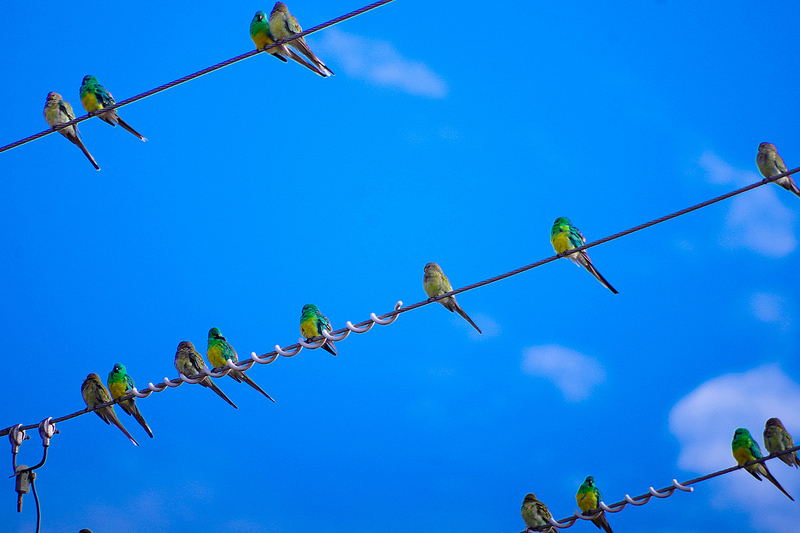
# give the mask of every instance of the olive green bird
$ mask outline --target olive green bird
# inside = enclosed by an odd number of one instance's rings
[[[772,454],[795,447],[792,436],[787,431],[780,420],[777,418],[769,418],[766,423],[763,436],[765,447],[770,454]],[[778,458],[789,466],[800,467],[800,462],[797,451],[778,456]]]
[[[96,77],[91,75],[87,75],[83,78],[79,93],[81,101],[84,108],[89,114],[94,114],[107,123],[115,127],[118,123],[123,128],[141,140],[146,141],[147,139],[135,130],[120,118],[116,109],[101,111],[105,108],[114,105],[115,101],[111,93],[106,90],[98,81]]]
[[[134,381],[128,374],[124,365],[120,363],[116,363],[112,371],[109,373],[107,381],[108,389],[113,399],[117,399],[127,395],[130,390],[134,388]],[[152,439],[153,433],[143,417],[135,403],[135,397],[119,402],[120,407],[128,414],[133,416],[137,421],[145,430]]]
[[[314,337],[323,336],[322,331],[331,332],[331,325],[328,319],[321,313],[316,305],[312,304],[306,304],[302,309],[300,323],[300,330],[303,337],[308,341]],[[325,338],[321,347],[336,357],[338,353],[332,340]]]
[[[111,398],[109,393],[102,383],[99,376],[95,373],[90,373],[81,386],[81,391],[84,401],[89,409],[94,409],[95,406],[111,401]],[[109,425],[112,423],[120,429],[131,441],[134,445],[139,446],[138,442],[133,438],[118,419],[111,404],[94,411],[99,417]]]
[[[787,172],[787,168],[777,150],[774,144],[764,142],[759,145],[756,161],[760,173],[766,178]],[[785,176],[773,182],[800,197],[800,189],[791,176]]]
[[[205,363],[201,355],[196,350],[193,344],[188,341],[182,341],[178,346],[174,362],[174,366],[180,373],[189,378],[205,373],[206,367]],[[213,391],[234,408],[239,409],[218,387],[209,376],[205,376],[199,383],[203,387],[209,388]]]
[[[269,19],[267,15],[264,11],[257,11],[250,24],[250,35],[255,45],[257,50],[261,50],[267,46],[273,44],[277,40],[271,32]],[[282,61],[287,62],[285,55],[323,77],[327,76],[314,66],[310,64],[295,52],[283,44],[270,48],[267,52]]]
[[[269,21],[269,25],[271,33],[276,40],[288,39],[303,31],[297,20],[289,11],[285,4],[277,1],[270,14]],[[334,74],[310,49],[303,36],[291,41],[285,44],[294,48],[309,59],[314,66],[318,69],[323,77],[328,75],[333,76]]]
[[[757,442],[751,436],[750,432],[744,428],[738,428],[735,431],[732,443],[732,453],[739,466],[742,466],[757,479],[761,480],[761,476],[765,477],[771,482],[792,501],[794,500],[771,474],[767,468],[766,463],[756,463],[748,466],[744,466],[747,462],[763,458]]]
[[[451,283],[440,267],[437,263],[429,263],[424,266],[423,287],[425,292],[429,299],[452,291]],[[458,304],[454,295],[436,300],[451,312],[456,312],[477,330],[479,334],[483,334],[481,330]]]
[[[569,219],[565,217],[560,217],[555,220],[551,230],[551,243],[556,253],[560,255],[568,251],[584,245],[586,241],[578,229],[572,225]],[[567,257],[580,267],[582,266],[594,276],[598,281],[615,294],[619,292],[612,287],[608,281],[597,271],[587,253],[585,249],[580,252],[569,254],[565,257]]]
[[[594,478],[591,476],[587,476],[584,482],[580,486],[576,495],[577,504],[582,513],[586,515],[594,514],[596,510],[600,509],[599,504],[602,500],[601,491],[594,485]],[[602,529],[607,533],[613,533],[606,518],[605,513],[602,509],[596,517],[591,519],[598,529]]]
[[[46,103],[44,109],[44,117],[48,125],[54,128],[59,125],[69,122],[75,118],[74,113],[70,104],[62,99],[61,95],[51,91],[47,96]],[[80,148],[96,169],[100,170],[99,166],[93,157],[89,152],[81,140],[77,124],[56,130],[71,142]]]
[[[219,369],[228,368],[227,361],[238,362],[238,355],[232,347],[221,334],[218,328],[214,327],[209,330],[207,354],[209,361],[214,367]],[[245,372],[240,370],[230,369],[228,375],[238,382],[243,382],[249,385],[274,402],[274,400],[251,379]]]
[[[524,498],[521,509],[521,515],[525,523],[528,528],[535,528],[550,525],[550,520],[552,516],[546,505],[536,499],[535,494],[529,493]],[[538,531],[544,531],[548,533],[557,533],[557,528],[551,526],[545,529],[541,529]]]

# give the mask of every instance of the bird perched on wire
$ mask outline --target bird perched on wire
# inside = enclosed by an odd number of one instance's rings
[[[795,447],[792,436],[786,430],[781,421],[777,418],[769,418],[766,423],[763,436],[765,447],[770,454],[772,454]],[[800,462],[797,451],[778,456],[778,458],[789,466],[800,467]]]
[[[551,243],[557,254],[562,254],[567,251],[581,246],[585,244],[585,239],[577,228],[573,226],[568,218],[564,217],[560,217],[555,220],[551,230]],[[615,294],[619,292],[612,287],[608,281],[597,271],[587,253],[585,249],[581,251],[567,255],[577,266],[582,266],[590,272],[598,281]]]
[[[759,146],[756,161],[760,173],[766,178],[787,172],[787,168],[773,143],[762,142]],[[785,176],[773,182],[800,197],[800,189],[791,176]]]
[[[761,480],[760,475],[766,478],[771,482],[792,501],[794,500],[771,474],[767,468],[766,463],[756,463],[748,466],[744,466],[747,462],[763,458],[757,442],[751,436],[748,430],[744,428],[738,428],[735,431],[732,443],[732,453],[739,466],[742,466],[757,479]]]
[[[273,43],[277,40],[273,35],[270,28],[270,22],[267,14],[263,11],[257,11],[252,20],[250,26],[250,36],[256,46],[256,49],[260,50]],[[290,49],[284,44],[270,48],[267,52],[282,61],[288,62],[284,55],[290,58],[321,76],[326,77],[325,73],[306,61],[294,51]]]
[[[312,338],[318,336],[323,336],[323,331],[331,332],[331,325],[328,319],[321,313],[316,305],[312,304],[305,304],[302,309],[300,323],[300,330],[303,337],[308,341]],[[321,347],[336,357],[338,353],[332,340],[325,338]]]
[[[209,330],[208,337],[208,342],[207,355],[211,364],[216,368],[228,368],[227,361],[238,362],[238,355],[232,347],[221,334],[218,328],[214,327]],[[274,402],[273,398],[271,397],[254,382],[245,372],[240,370],[230,369],[228,375],[238,382],[243,382],[249,385]]]
[[[270,13],[269,22],[270,31],[276,40],[280,40],[289,38],[303,31],[297,20],[289,11],[286,5],[281,2],[277,2]],[[328,75],[333,76],[334,74],[310,49],[306,42],[304,36],[285,43],[294,48],[308,58],[311,62],[324,76]]]
[[[600,509],[599,504],[602,499],[600,490],[596,487],[592,476],[587,476],[584,482],[580,486],[576,495],[576,499],[579,509],[585,514],[592,514]],[[609,525],[604,511],[600,510],[600,512],[596,517],[591,519],[598,529],[602,529],[607,533],[614,533]]]
[[[87,112],[91,114],[95,114],[102,120],[113,126],[119,125],[126,130],[143,141],[148,140],[120,118],[116,109],[101,111],[105,108],[114,105],[115,101],[111,93],[106,90],[98,81],[96,77],[91,75],[87,75],[83,78],[79,93],[82,105]]]
[[[94,409],[95,406],[111,401],[110,395],[108,391],[103,385],[99,377],[96,373],[90,373],[84,381],[81,387],[81,391],[84,401],[89,409]],[[139,446],[138,442],[129,433],[118,419],[111,404],[94,411],[99,417],[109,425],[112,423],[120,429],[131,441],[134,445]]]
[[[429,299],[452,291],[452,287],[447,277],[437,263],[429,263],[424,266],[423,287],[425,292]],[[482,335],[481,330],[458,304],[454,295],[450,295],[437,301],[447,309],[452,312],[456,312],[468,322]]]
[[[117,399],[127,395],[129,390],[133,389],[134,385],[134,381],[128,374],[124,365],[120,363],[116,363],[113,369],[109,374],[107,379],[108,389],[113,399]],[[133,416],[137,421],[145,430],[152,439],[153,433],[144,419],[135,403],[135,397],[119,402],[120,407],[128,414]]]
[[[44,117],[48,125],[54,128],[59,125],[73,120],[75,116],[71,106],[68,102],[64,101],[61,95],[51,91],[47,96],[46,103],[44,109]],[[81,140],[77,124],[74,124],[67,127],[56,130],[71,142],[80,148],[96,169],[100,170],[99,166],[93,157],[89,152]]]
[[[525,523],[528,528],[535,528],[550,525],[550,520],[552,516],[546,505],[536,499],[535,494],[529,493],[524,498],[521,509],[521,515]],[[542,530],[547,533],[557,533],[557,529],[552,526]]]
[[[187,377],[190,377],[204,374],[206,369],[205,363],[201,355],[196,350],[192,343],[188,341],[181,341],[178,346],[175,357],[174,364],[179,373]],[[198,384],[204,387],[209,388],[213,391],[234,408],[239,409],[218,387],[207,374]]]

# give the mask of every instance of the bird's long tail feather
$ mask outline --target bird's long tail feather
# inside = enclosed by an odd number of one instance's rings
[[[147,140],[146,138],[136,131],[130,126],[120,118],[118,118],[118,121],[119,125],[140,139],[144,142],[148,141]]]
[[[71,141],[79,147],[97,170],[100,170],[100,168],[96,161],[82,142],[77,136],[73,137],[68,137],[70,141]]]
[[[327,339],[326,340],[322,347],[324,349],[333,355],[337,357],[338,353],[333,343],[334,342]]]
[[[271,397],[263,390],[248,376],[243,372],[239,372],[239,378],[245,383],[249,385],[258,391],[269,399],[274,402],[274,399]]]
[[[293,50],[289,48],[285,48],[284,53],[290,58],[302,65],[311,70],[322,77],[327,77],[326,74],[321,71],[316,67],[306,61],[298,54]]]
[[[212,390],[224,400],[232,406],[233,408],[238,409],[238,408],[219,388],[211,379],[207,377],[206,379],[199,383],[205,387],[207,387]]]
[[[457,303],[455,309],[459,315],[460,315],[466,320],[477,330],[479,334],[482,334],[482,331],[480,329],[467,314],[463,310]]]
[[[618,292],[597,270],[593,265],[591,261],[588,257],[581,252],[580,261],[581,265],[589,271],[596,279],[613,293],[618,295]]]
[[[290,44],[304,55],[323,73],[327,72],[328,75],[333,76],[334,74],[310,49],[304,39],[302,38],[293,40]]]

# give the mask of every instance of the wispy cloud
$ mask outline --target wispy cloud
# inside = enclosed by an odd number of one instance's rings
[[[756,318],[762,321],[770,323],[775,323],[786,329],[790,327],[791,323],[790,315],[787,311],[786,300],[782,297],[774,294],[764,293],[756,293],[751,297],[750,302],[751,309]]]
[[[681,445],[678,466],[686,470],[705,473],[734,465],[730,444],[735,428],[746,427],[760,441],[765,421],[771,417],[779,417],[790,432],[794,429],[796,437],[800,426],[800,412],[796,407],[800,402],[800,386],[774,365],[766,365],[739,374],[726,374],[707,381],[679,401],[672,409],[669,419],[670,429]],[[800,522],[800,508],[790,503],[768,480],[760,483],[745,472],[739,471],[720,477],[710,504],[716,508],[743,511],[750,515],[752,530],[776,533],[795,530]],[[771,461],[768,467],[790,494],[800,495],[800,478],[794,475],[786,476],[787,467],[778,461]]]
[[[606,380],[605,370],[597,360],[566,347],[558,345],[545,345],[531,347],[524,350],[522,369],[525,373],[550,379],[560,389],[566,400],[571,401],[580,401],[588,398],[595,387]]]
[[[448,92],[447,84],[423,62],[405,58],[389,42],[377,39],[371,39],[348,33],[333,28],[324,32],[317,47],[321,57],[335,57],[337,62],[348,76],[365,80],[379,86],[396,88],[413,95],[417,95],[435,98],[444,98]]]
[[[783,257],[794,251],[797,246],[797,240],[795,236],[793,214],[779,199],[780,187],[772,185],[766,185],[733,198],[726,218],[724,234],[722,241],[724,245],[733,248],[745,247],[768,257]],[[760,175],[752,171],[737,169],[726,162],[713,152],[705,152],[700,158],[699,163],[706,171],[710,182],[720,184],[731,184],[735,186],[743,186],[761,179]]]

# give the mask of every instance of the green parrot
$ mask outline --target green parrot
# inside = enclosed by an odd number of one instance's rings
[[[300,328],[302,336],[308,341],[312,338],[318,336],[322,336],[322,332],[327,331],[330,335],[331,327],[329,320],[319,310],[316,305],[310,304],[303,305],[300,322]],[[326,339],[321,347],[333,355],[338,355],[335,347],[333,341]]]
[[[176,369],[185,376],[191,378],[204,372],[206,366],[201,354],[198,353],[192,343],[188,341],[182,341],[179,345],[175,357],[174,364]],[[234,408],[239,409],[218,387],[209,376],[205,376],[199,383],[203,387],[209,388],[213,391]]]
[[[70,104],[62,99],[61,95],[51,91],[47,96],[46,103],[44,109],[44,117],[48,125],[54,128],[59,125],[73,120],[75,116]],[[100,170],[99,166],[93,157],[89,152],[81,140],[77,124],[70,125],[72,126],[56,130],[71,142],[80,148],[96,169]]]
[[[428,297],[432,298],[452,291],[452,287],[447,277],[437,263],[429,263],[424,266],[423,287]],[[457,302],[455,296],[452,295],[445,298],[439,299],[438,302],[451,312],[456,312],[468,322],[481,334],[481,330],[463,310]]]
[[[82,384],[81,389],[82,396],[88,408],[92,409],[97,405],[111,401],[110,394],[103,385],[99,377],[96,373],[90,373]],[[134,445],[139,446],[138,442],[133,438],[118,419],[113,409],[113,405],[109,405],[101,408],[94,411],[99,417],[109,425],[112,423],[120,429],[131,441]]]
[[[211,364],[217,369],[228,368],[227,361],[230,360],[237,364],[238,360],[237,353],[221,334],[218,328],[214,327],[209,330],[208,337],[208,342],[207,355]],[[243,371],[230,369],[228,375],[238,382],[244,382],[252,387],[274,402],[274,400],[264,391]]]
[[[578,247],[584,245],[586,241],[578,229],[570,223],[569,219],[565,217],[560,217],[555,220],[551,230],[551,242],[557,254],[562,254],[567,251]],[[579,252],[567,255],[577,266],[582,266],[590,272],[598,281],[615,294],[619,294],[602,275],[597,270],[593,265],[585,249]]]
[[[552,516],[546,505],[536,499],[535,494],[529,493],[524,498],[521,509],[521,515],[525,523],[528,528],[535,528],[550,525],[549,520]],[[557,533],[557,528],[551,526],[541,531],[549,533]]]
[[[79,93],[81,101],[84,108],[89,114],[95,114],[102,120],[113,126],[119,125],[143,141],[148,140],[136,131],[119,117],[116,108],[106,111],[98,112],[104,108],[115,104],[114,98],[98,81],[93,75],[87,75],[83,78]]]
[[[781,421],[777,418],[771,418],[767,420],[763,434],[764,443],[768,452],[772,454],[795,447],[792,436],[786,430]],[[797,451],[790,453],[781,455],[777,457],[789,466],[800,467],[800,462]]]
[[[594,477],[588,476],[578,490],[576,495],[576,499],[579,509],[585,514],[592,514],[595,510],[599,509],[599,504],[602,500],[601,492],[594,484]],[[604,510],[597,517],[592,518],[592,522],[596,525],[598,529],[602,529],[607,533],[613,533],[606,518]]]
[[[739,466],[743,466],[747,462],[759,459],[763,457],[757,442],[751,436],[750,432],[744,428],[738,428],[735,431],[732,443],[732,453]],[[757,463],[743,467],[757,479],[761,480],[759,474],[767,479],[771,482],[792,501],[794,500],[771,474],[764,463]]]
[[[126,367],[120,363],[116,363],[112,371],[109,373],[107,381],[108,389],[110,391],[112,398],[117,399],[127,395],[129,390],[134,387],[134,382],[131,377],[127,374]],[[128,414],[133,416],[137,421],[145,430],[152,439],[153,433],[139,411],[135,403],[135,397],[119,402],[120,407]]]
[[[756,160],[759,171],[764,177],[768,178],[786,172],[788,170],[777,150],[774,144],[764,142],[759,145]],[[800,197],[800,189],[790,175],[779,179],[774,182],[785,189]]]
[[[269,20],[265,11],[257,11],[252,20],[250,26],[250,36],[256,46],[256,49],[260,50],[267,46],[272,44],[277,40],[271,32]],[[327,76],[314,66],[310,64],[295,52],[289,48],[284,44],[269,49],[267,52],[286,63],[285,55],[323,77]]]
[[[303,31],[296,18],[292,16],[285,4],[277,1],[270,14],[269,21],[269,26],[272,34],[276,40],[280,40],[289,38]],[[307,57],[311,62],[320,72],[324,76],[328,75],[333,76],[334,74],[310,49],[306,42],[304,36],[286,43]]]

